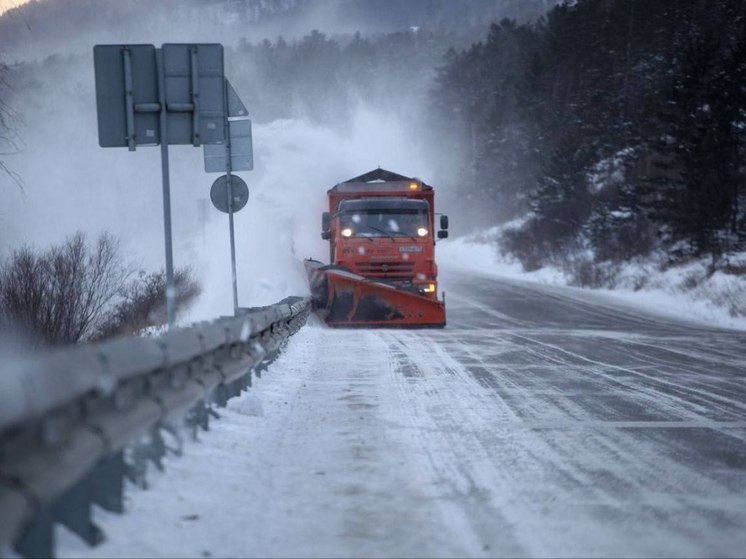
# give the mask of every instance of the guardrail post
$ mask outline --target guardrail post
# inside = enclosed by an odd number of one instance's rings
[[[160,430],[160,425],[157,425],[151,429],[149,444],[146,444],[146,448],[147,456],[153,463],[160,472],[164,471],[164,468],[162,460],[166,453],[166,445]]]
[[[228,401],[232,395],[230,393],[231,391],[228,385],[221,383],[215,388],[213,392],[212,399],[218,407],[226,407]]]
[[[91,507],[94,500],[95,487],[90,477],[85,477],[61,496],[53,505],[53,512],[54,520],[64,525],[91,546],[96,546],[104,540],[104,534],[100,528],[92,522]]]
[[[147,461],[145,448],[139,444],[133,444],[130,454],[130,460],[125,462],[124,467],[125,476],[133,484],[142,489],[147,489],[148,486],[146,477],[147,473]]]
[[[200,400],[189,412],[185,420],[187,425],[192,428],[192,438],[196,440],[196,434],[198,427],[205,431],[209,431],[209,418],[211,416],[217,419],[221,416],[212,408],[209,401],[205,399],[206,400]]]
[[[124,513],[124,488],[125,466],[123,451],[119,451],[103,459],[92,473],[92,483],[94,488],[93,501],[104,509],[111,512],[120,513]]]
[[[268,369],[271,364],[277,359],[281,352],[281,347],[275,350],[268,353],[264,359],[260,364],[255,367],[255,371],[257,378],[261,378],[262,372]]]
[[[247,373],[239,377],[230,383],[232,397],[236,397],[240,395],[244,389],[246,381],[245,382],[246,377],[250,375],[248,371]]]
[[[14,549],[18,554],[29,559],[44,558],[50,558],[54,556],[54,533],[53,526],[54,522],[52,510],[48,507],[43,507],[25,528],[20,537],[15,541]]]

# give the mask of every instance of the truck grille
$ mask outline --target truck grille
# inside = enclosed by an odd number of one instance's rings
[[[361,275],[372,277],[388,278],[407,279],[412,277],[414,268],[414,262],[363,262],[357,264],[357,269]]]

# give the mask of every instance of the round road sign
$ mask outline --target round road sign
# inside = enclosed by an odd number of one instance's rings
[[[228,213],[227,179],[227,175],[223,175],[214,181],[210,193],[211,200],[214,206],[221,212]],[[237,212],[245,206],[249,198],[249,190],[247,185],[239,176],[231,175],[232,207],[233,212]]]

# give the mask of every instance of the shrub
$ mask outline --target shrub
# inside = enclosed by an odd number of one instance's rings
[[[166,277],[164,271],[149,273],[140,270],[138,277],[130,281],[122,290],[122,298],[107,315],[106,320],[99,330],[96,339],[104,339],[119,336],[130,335],[148,327],[164,325],[167,321],[167,317],[165,301],[166,283]],[[175,301],[178,308],[182,308],[194,300],[201,292],[201,286],[193,277],[190,268],[176,269],[174,275],[174,282],[176,290]]]
[[[132,334],[147,327],[166,324],[165,293],[165,272],[149,273],[141,272],[134,278],[130,267],[124,264],[120,255],[118,241],[109,234],[102,234],[94,244],[87,243],[84,233],[77,233],[62,244],[40,252],[26,246],[16,251],[0,267],[0,337],[17,349],[68,344]],[[202,290],[188,269],[175,270],[176,303],[181,308],[195,299]]]
[[[595,288],[615,288],[620,269],[620,264],[610,261],[598,262],[591,258],[586,258],[580,255],[568,255],[561,263],[561,267],[568,277],[568,283],[573,286]]]
[[[500,247],[504,254],[510,254],[518,258],[526,272],[534,271],[540,268],[546,264],[546,259],[550,256],[552,248],[543,240],[540,230],[540,224],[537,219],[532,218],[519,227],[506,229],[502,234],[500,241]]]
[[[96,333],[103,320],[105,310],[122,289],[129,274],[120,257],[118,241],[108,234],[102,234],[93,245],[88,245],[84,233],[77,233],[62,244],[40,252],[24,247],[12,253],[11,257],[0,268],[0,331],[23,337],[32,345],[53,345],[73,343],[89,338]]]

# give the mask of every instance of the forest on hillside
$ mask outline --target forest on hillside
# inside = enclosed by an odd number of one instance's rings
[[[716,264],[727,261],[727,255],[746,249],[746,134],[746,4],[740,0],[580,0],[572,5],[557,6],[539,23],[523,25],[507,20],[493,24],[487,37],[465,49],[448,51],[446,63],[440,68],[432,94],[433,117],[438,120],[443,153],[459,153],[458,184],[473,207],[481,209],[478,219],[485,225],[523,216],[522,224],[505,232],[502,247],[520,257],[526,268],[535,269],[575,251],[588,251],[595,262],[627,260],[659,248],[665,250],[673,262],[708,254]]]

